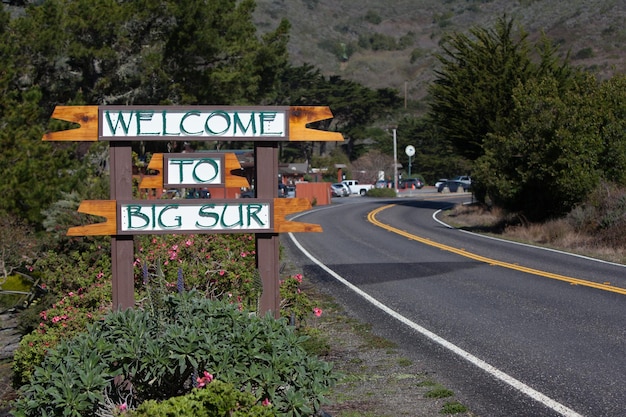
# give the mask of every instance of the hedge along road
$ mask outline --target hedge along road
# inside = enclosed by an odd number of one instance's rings
[[[356,295],[351,302],[363,304],[364,300],[375,309],[396,320],[400,328],[395,332],[405,334],[408,326],[416,339],[425,338],[448,352],[451,356],[432,355],[438,373],[448,378],[473,411],[483,415],[568,415],[624,415],[624,346],[624,268],[619,265],[595,262],[589,259],[475,236],[445,227],[433,220],[432,215],[443,204],[409,199],[391,206],[387,200],[360,200],[356,204],[340,204],[298,215],[323,225],[325,232],[316,236],[291,235],[291,240],[313,265]],[[424,343],[406,339],[403,345],[424,348]],[[607,277],[620,282],[616,285],[607,284]],[[446,362],[455,364],[451,369],[445,369]],[[392,233],[380,233],[381,228]]]

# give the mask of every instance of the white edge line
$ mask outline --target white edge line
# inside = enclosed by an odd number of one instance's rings
[[[413,322],[387,306],[352,284],[310,254],[296,239],[292,233],[288,233],[289,237],[297,248],[308,258],[314,263],[338,281],[376,307],[397,320],[438,344],[464,359],[496,378],[502,381],[535,400],[566,417],[583,417],[583,416],[532,388],[450,342],[425,328]],[[293,217],[293,219],[312,212],[310,211]]]

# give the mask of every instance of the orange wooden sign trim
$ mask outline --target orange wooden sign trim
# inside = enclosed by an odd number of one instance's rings
[[[43,136],[42,140],[47,141],[98,141],[98,106],[56,106],[51,117],[57,119],[71,122],[79,124],[79,128],[47,133]]]
[[[341,142],[344,140],[342,134],[338,132],[331,132],[307,128],[306,125],[313,122],[334,118],[328,106],[291,106],[289,117],[289,141],[336,141]]]
[[[117,234],[117,202],[114,200],[84,200],[79,207],[78,212],[88,214],[94,215],[106,218],[105,222],[73,227],[68,230],[67,236],[86,236],[107,235],[112,236]],[[304,232],[323,232],[320,225],[290,221],[284,217],[288,215],[310,209],[312,207],[309,200],[302,198],[277,198],[273,200],[273,226],[269,233]],[[201,231],[186,232],[172,231],[172,233],[200,234]],[[250,203],[255,200],[246,199],[245,203]],[[216,233],[214,230],[210,233]]]
[[[250,185],[246,177],[241,176],[232,174],[233,171],[238,171],[242,170],[242,168],[237,157],[235,153],[225,153],[225,171],[226,169],[225,186],[228,188],[249,188]]]
[[[303,198],[278,198],[274,200],[274,233],[299,232],[321,232],[323,231],[321,226],[316,224],[304,223],[287,220],[285,216],[307,210],[312,208],[311,202],[307,199]]]
[[[77,212],[104,217],[107,219],[106,222],[74,227],[70,228],[67,233],[68,236],[80,236],[113,235],[117,235],[117,205],[115,200],[85,200],[81,202]]]
[[[154,153],[148,165],[148,170],[157,171],[159,172],[154,175],[147,175],[143,177],[139,185],[139,188],[146,189],[163,189],[163,154],[159,153]]]

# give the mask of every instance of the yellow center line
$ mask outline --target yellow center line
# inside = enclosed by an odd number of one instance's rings
[[[500,261],[472,253],[468,252],[463,249],[456,248],[439,243],[433,241],[390,226],[381,222],[376,219],[376,215],[384,210],[395,206],[395,204],[390,204],[374,210],[367,215],[368,221],[377,226],[415,241],[472,259],[477,261],[486,263],[490,265],[511,269],[527,273],[570,283],[572,285],[579,285],[603,290],[626,295],[626,289],[613,286],[609,284],[603,284],[581,279],[561,275]]]

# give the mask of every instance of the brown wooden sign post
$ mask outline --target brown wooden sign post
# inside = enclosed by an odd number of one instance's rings
[[[113,305],[117,310],[134,307],[133,252],[133,238],[134,234],[175,233],[179,234],[255,232],[257,264],[264,286],[260,302],[260,314],[271,312],[278,318],[280,304],[279,289],[279,232],[322,232],[319,225],[288,221],[284,216],[311,208],[311,203],[305,199],[277,199],[278,161],[278,141],[343,141],[342,134],[306,128],[309,123],[332,118],[329,107],[319,106],[280,107],[150,106],[57,106],[51,117],[79,124],[80,128],[46,133],[43,141],[110,141],[110,200],[85,200],[77,211],[106,218],[106,222],[69,228],[68,236],[111,235]],[[132,200],[132,175],[131,142],[140,141],[167,141],[176,140],[199,141],[253,141],[255,146],[256,186],[257,198],[240,200]],[[192,153],[188,154],[155,154],[147,168],[158,171],[157,175],[144,177],[139,188],[226,187],[239,187],[248,185],[246,180],[232,173],[241,167],[233,154]]]

